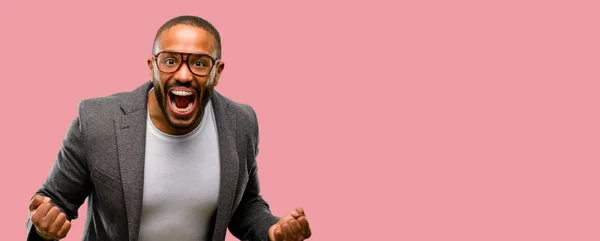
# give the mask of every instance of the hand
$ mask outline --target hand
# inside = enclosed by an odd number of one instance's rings
[[[35,195],[29,205],[30,215],[31,220],[35,227],[36,231],[43,239],[48,240],[61,239],[65,238],[71,226],[71,222],[67,220],[66,215],[58,207],[54,206],[50,203],[50,198],[39,195]]]
[[[299,207],[285,216],[280,217],[280,219],[277,223],[270,227],[269,232],[269,237],[270,241],[299,241],[307,239],[312,235],[311,232],[308,221],[305,215],[303,208]]]

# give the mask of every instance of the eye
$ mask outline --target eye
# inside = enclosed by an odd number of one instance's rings
[[[196,67],[205,67],[206,65],[206,63],[202,61],[198,60],[197,60],[193,62],[193,66]]]
[[[169,65],[174,65],[178,62],[176,60],[172,59],[165,59],[163,62],[164,64]]]

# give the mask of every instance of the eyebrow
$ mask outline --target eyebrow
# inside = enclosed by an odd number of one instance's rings
[[[167,52],[176,53],[193,54],[206,55],[210,56],[210,54],[203,52],[182,52],[174,50],[163,50],[158,52]]]

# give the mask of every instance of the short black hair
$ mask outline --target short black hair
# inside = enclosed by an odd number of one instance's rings
[[[185,25],[197,27],[201,28],[213,35],[215,42],[213,46],[216,56],[213,56],[217,59],[221,59],[221,41],[219,33],[215,27],[209,22],[201,17],[188,15],[182,15],[184,16],[179,16],[171,19],[164,23],[158,30],[155,36],[153,44],[153,54],[156,47],[157,40],[163,32],[177,25]]]

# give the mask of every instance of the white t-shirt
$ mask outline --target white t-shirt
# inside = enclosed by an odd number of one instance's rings
[[[201,124],[193,131],[185,135],[177,136],[165,134],[157,129],[153,124],[149,116],[147,124],[143,200],[139,241],[163,241],[168,240],[189,241],[208,240],[208,235],[213,227],[211,219],[215,213],[218,199],[220,180],[220,162],[217,129],[211,102],[206,105],[205,111]]]

